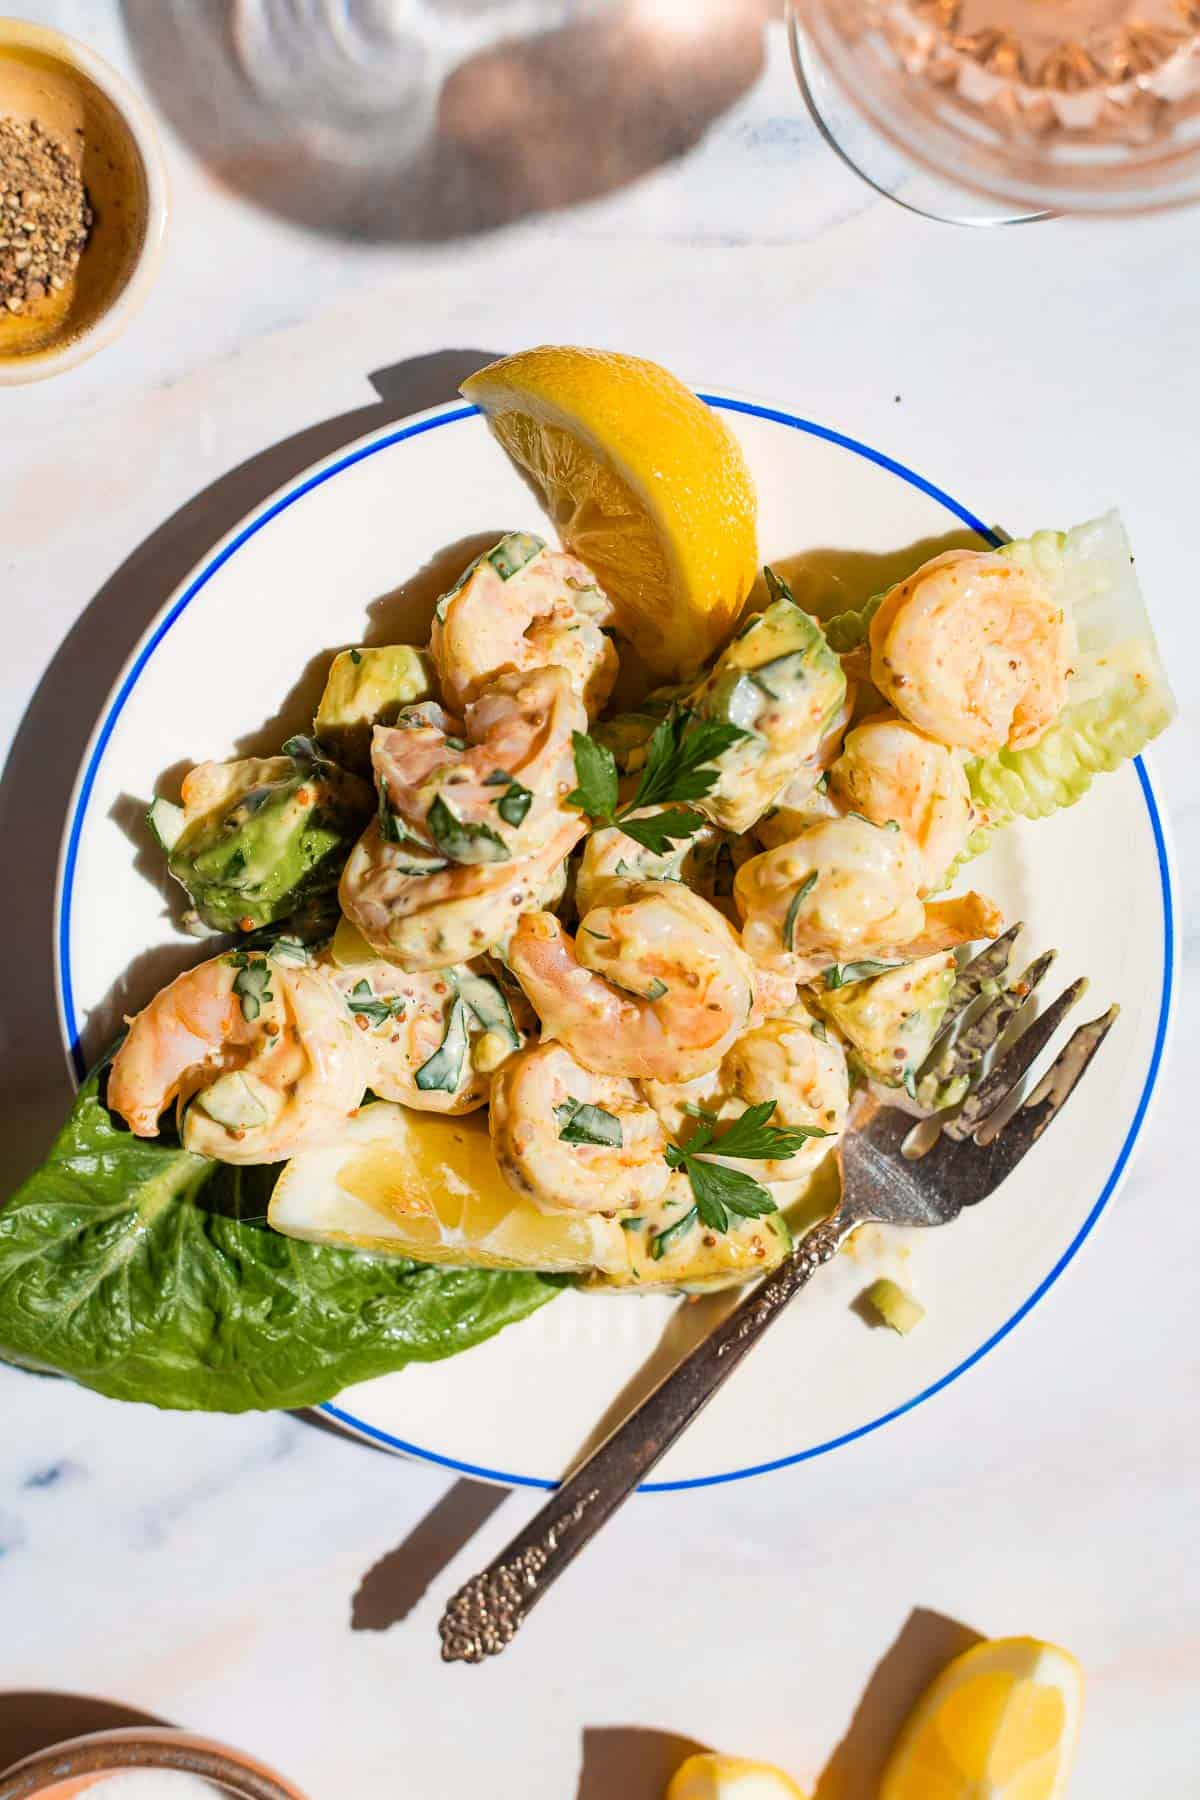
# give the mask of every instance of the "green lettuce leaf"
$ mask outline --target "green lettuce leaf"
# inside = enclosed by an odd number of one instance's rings
[[[1172,721],[1176,709],[1137,579],[1130,545],[1121,519],[1115,511],[1063,533],[1042,532],[1002,547],[999,554],[1037,570],[1074,621],[1078,645],[1066,703],[1056,722],[1034,746],[969,760],[966,766],[972,794],[983,821],[968,843],[968,856],[980,853],[996,829],[1019,816],[1036,820],[1080,800],[1098,773],[1109,772],[1135,756]]]
[[[315,1405],[355,1382],[467,1349],[548,1302],[562,1285],[553,1278],[521,1273],[442,1270],[294,1241],[269,1229],[265,1212],[276,1169],[223,1165],[189,1153],[167,1139],[139,1140],[120,1127],[101,1102],[102,1072],[87,1081],[45,1163],[0,1211],[0,1357],[27,1368],[60,1373],[112,1397],[174,1408],[230,1412]]]
[[[1062,533],[1044,531],[999,547],[998,554],[1035,570],[1073,621],[1078,645],[1066,701],[1057,721],[1035,746],[967,760],[966,770],[980,820],[959,863],[983,851],[996,829],[1018,817],[1041,818],[1075,802],[1086,792],[1096,774],[1111,771],[1140,752],[1173,719],[1175,707],[1136,576],[1129,542],[1120,516],[1114,511]],[[842,655],[860,646],[883,596],[878,595],[858,611],[840,614],[825,626],[828,642]]]

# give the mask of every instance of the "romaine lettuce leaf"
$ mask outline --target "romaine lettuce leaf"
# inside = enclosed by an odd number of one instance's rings
[[[1078,645],[1066,703],[1056,722],[1033,747],[968,759],[965,767],[980,818],[962,861],[983,851],[995,830],[1016,817],[1041,818],[1080,799],[1097,773],[1110,771],[1137,754],[1174,718],[1175,706],[1137,580],[1130,545],[1120,516],[1114,511],[1060,534],[1046,531],[1001,546],[997,553],[1036,570],[1073,620]],[[859,611],[840,614],[825,627],[830,645],[843,655],[861,646],[883,595],[878,595]]]
[[[233,1412],[314,1405],[357,1381],[466,1349],[547,1303],[562,1285],[553,1278],[521,1273],[451,1272],[298,1242],[273,1232],[265,1220],[276,1169],[222,1165],[189,1153],[164,1138],[140,1141],[119,1125],[101,1102],[103,1072],[89,1078],[46,1161],[0,1211],[0,1358],[29,1368],[62,1373],[106,1395],[172,1408]]]
[[[995,829],[1018,816],[1039,819],[1080,799],[1096,774],[1111,771],[1140,752],[1174,718],[1175,706],[1138,583],[1130,545],[1121,519],[1115,511],[1063,533],[1044,532],[1003,546],[998,553],[1037,570],[1072,618],[1078,643],[1066,703],[1055,724],[1031,747],[969,760],[965,768],[982,822],[967,845],[970,856],[982,851]]]

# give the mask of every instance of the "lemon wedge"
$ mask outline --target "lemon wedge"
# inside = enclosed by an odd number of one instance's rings
[[[675,1773],[667,1788],[664,1800],[805,1800],[803,1793],[789,1777],[773,1766],[748,1760],[709,1753],[699,1753],[688,1758]]]
[[[564,545],[590,566],[617,609],[619,623],[650,670],[673,678],[695,669],[729,634],[757,577],[756,493],[739,445],[720,417],[660,365],[627,355],[572,347],[545,346],[500,359],[464,381],[461,392],[485,413],[492,431],[556,523]]]
[[[287,1163],[274,1188],[267,1217],[280,1233],[321,1243],[452,1266],[571,1273],[597,1269],[615,1271],[628,1265],[623,1233],[616,1221],[586,1214],[543,1214],[504,1183],[492,1153],[485,1112],[456,1116],[416,1112],[382,1100],[369,1105],[348,1121],[344,1137],[336,1146],[301,1152]]]
[[[932,1683],[904,1727],[885,1767],[879,1800],[1055,1800],[1065,1794],[1082,1711],[1083,1679],[1078,1663],[1067,1651],[1032,1638],[1010,1638],[981,1642],[952,1661]]]

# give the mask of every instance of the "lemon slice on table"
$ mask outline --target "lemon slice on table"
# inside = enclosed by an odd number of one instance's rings
[[[624,1269],[628,1258],[618,1223],[592,1215],[545,1215],[506,1186],[493,1156],[485,1111],[456,1116],[416,1112],[381,1100],[369,1105],[348,1121],[344,1138],[336,1146],[303,1151],[288,1162],[273,1190],[268,1221],[279,1232],[311,1241],[452,1266],[534,1270],[559,1273]]]
[[[546,346],[502,358],[464,381],[461,392],[484,412],[494,434],[557,524],[564,545],[589,565],[616,606],[620,625],[652,672],[670,678],[695,669],[728,635],[757,577],[756,493],[740,447],[720,417],[662,366],[631,356],[582,348]]]
[[[1068,1652],[1034,1638],[1012,1638],[981,1642],[952,1661],[932,1683],[904,1727],[885,1767],[879,1800],[1056,1800],[1066,1793],[1082,1710],[1083,1680],[1079,1665]]]
[[[700,1752],[688,1758],[675,1773],[667,1788],[664,1800],[805,1800],[802,1790],[781,1771],[772,1766],[739,1758]]]

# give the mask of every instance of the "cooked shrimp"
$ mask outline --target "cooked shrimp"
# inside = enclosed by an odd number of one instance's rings
[[[515,997],[518,1018],[488,968],[481,963],[425,972],[407,972],[381,959],[339,963],[328,949],[317,957],[317,966],[340,996],[358,1033],[368,1086],[378,1097],[416,1109],[459,1115],[487,1103],[495,1070],[523,1041],[522,1027],[533,1023],[519,995]],[[468,1001],[481,988],[489,1002],[483,1020]]]
[[[595,906],[585,915],[574,942],[550,912],[530,913],[519,920],[506,959],[540,1018],[546,1034],[561,1039],[579,1062],[596,1073],[659,1080],[689,1079],[716,1067],[750,1017],[754,994],[752,966],[727,921],[699,896],[675,882],[645,882],[612,889],[612,901]]]
[[[540,849],[528,855],[490,864],[448,865],[413,845],[385,842],[376,819],[352,851],[341,878],[339,897],[343,912],[381,956],[409,970],[439,969],[467,960],[505,944],[521,912],[555,902],[561,893],[561,865],[587,827],[579,815],[567,815],[558,830]]]
[[[1034,571],[997,554],[954,549],[935,558],[883,597],[869,629],[872,680],[893,706],[918,727],[945,744],[981,755],[1035,744],[1062,710],[1071,669],[1074,634],[1061,607],[1048,596]]]
[[[376,778],[392,813],[412,840],[458,864],[492,863],[536,851],[563,824],[563,802],[575,782],[571,733],[587,730],[587,714],[562,668],[547,667],[499,676],[483,696],[467,705],[461,729],[454,720],[432,721],[427,707],[406,708],[392,727],[375,727],[371,756]]]
[[[650,851],[628,835],[617,825],[593,831],[586,841],[576,876],[576,904],[581,915],[597,903],[603,891],[616,883],[644,880],[675,880],[698,886],[697,871],[721,836],[713,826],[702,826],[692,837],[675,843],[672,849],[660,854]],[[655,815],[665,808],[653,806],[640,809],[629,816],[636,819]]]
[[[971,829],[972,799],[960,753],[928,737],[914,725],[890,715],[873,715],[848,732],[842,753],[830,770],[829,792],[845,811],[857,811],[879,826],[895,820],[917,848],[923,867],[921,895],[937,889],[966,844]]]
[[[901,830],[877,826],[861,818],[845,817],[810,825],[790,842],[751,859],[738,873],[734,891],[743,920],[743,943],[756,962],[788,968],[790,955],[813,961],[814,971],[832,961],[869,956],[915,936],[923,927],[926,912],[917,896],[923,870],[916,850]]]
[[[514,532],[471,565],[455,587],[437,603],[429,646],[447,703],[459,711],[502,673],[556,665],[565,669],[591,717],[599,713],[611,692],[618,669],[617,653],[604,628],[613,622],[614,610],[589,569],[573,556],[548,549],[540,537]]]
[[[174,1101],[185,1107],[182,1136],[187,1149],[231,1163],[268,1163],[330,1139],[360,1102],[368,1080],[359,1039],[339,997],[316,970],[257,953],[237,952],[211,959],[179,976],[130,1022],[129,1034],[113,1059],[107,1101],[140,1137],[156,1136],[160,1116]]]
[[[974,891],[953,898],[926,903],[923,927],[917,935],[897,947],[896,953],[907,959],[922,958],[963,944],[996,937],[1004,927],[1004,914],[994,902]]]
[[[501,1069],[492,1092],[489,1127],[498,1166],[510,1186],[545,1210],[637,1211],[658,1199],[671,1173],[664,1159],[667,1138],[656,1114],[628,1079],[593,1073],[582,1067],[562,1044],[552,1042],[522,1051]]]
[[[745,1032],[727,1053],[717,1070],[687,1084],[644,1083],[645,1095],[672,1137],[683,1142],[691,1132],[697,1108],[714,1114],[722,1124],[729,1125],[749,1107],[774,1099],[777,1107],[769,1122],[776,1126],[806,1127],[827,1135],[811,1139],[789,1158],[750,1162],[713,1158],[744,1169],[764,1183],[805,1178],[835,1145],[845,1127],[849,1104],[848,1072],[844,1053],[834,1037],[814,1034],[812,1018],[803,1005],[796,1002],[785,1016],[773,1017]]]
[[[842,816],[841,811],[828,793],[828,782],[805,767],[787,786],[776,803],[756,824],[754,835],[765,848],[774,848],[789,843],[807,828],[824,820]]]

